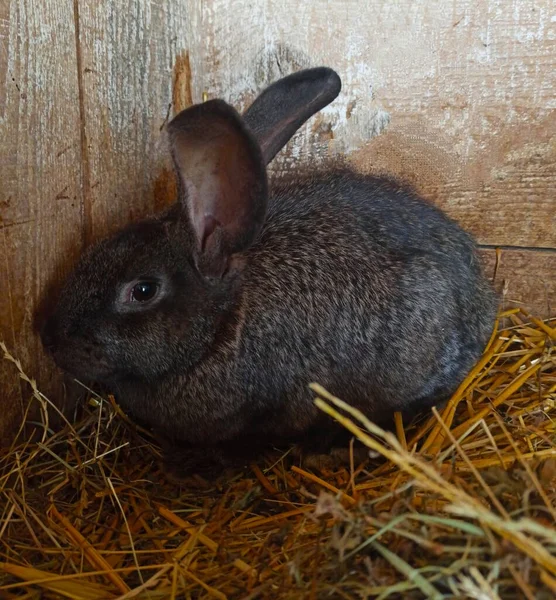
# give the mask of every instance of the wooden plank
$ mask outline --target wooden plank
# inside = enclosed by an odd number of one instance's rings
[[[1,28],[0,81],[0,179],[0,273],[4,292],[0,297],[0,336],[20,360],[29,376],[37,378],[45,392],[60,392],[59,380],[49,361],[44,359],[38,338],[34,331],[35,310],[49,285],[58,281],[67,270],[68,262],[77,256],[81,246],[81,212],[79,122],[75,60],[74,14],[72,0],[46,0],[42,2],[2,0],[0,7]],[[21,406],[30,398],[29,387],[20,383],[13,365],[0,361],[0,388],[3,402],[0,418],[0,435],[2,439],[18,420]]]
[[[533,251],[509,249],[501,249],[496,274],[495,285],[500,294],[502,308],[510,308],[522,306],[536,316],[547,318],[556,315],[556,252],[550,251]],[[496,251],[489,249],[483,249],[482,254],[486,270],[489,275],[494,275],[496,263]]]
[[[332,151],[350,154],[359,169],[401,176],[411,182],[426,196],[438,203],[486,244],[556,248],[556,116],[554,98],[556,83],[556,28],[552,0],[430,0],[425,3],[412,0],[363,2],[355,0],[337,0],[323,4],[293,0],[206,0],[204,8],[203,34],[207,88],[211,96],[221,96],[241,106],[270,81],[301,67],[327,64],[339,70],[344,83],[342,95],[320,117],[311,121],[294,140],[276,169]]]
[[[387,174],[408,182],[422,195],[442,208],[471,232],[482,244],[533,247],[556,247],[556,115],[531,129],[531,137],[504,139],[505,151],[501,152],[498,142],[493,142],[490,153],[486,149],[466,162],[457,163],[457,158],[448,152],[448,143],[439,146],[437,136],[433,135],[427,140],[423,134],[411,134],[411,126],[396,125],[350,157],[358,170],[382,175]]]
[[[196,68],[192,28],[195,7],[190,0],[161,0],[157,2],[131,0],[98,2],[89,0],[79,3],[80,63],[83,103],[83,124],[88,150],[88,181],[85,200],[91,211],[91,238],[96,238],[154,211],[169,202],[167,191],[172,189],[172,176],[164,142],[163,125],[172,114],[172,83],[177,78],[173,70],[176,64],[182,75],[187,61],[189,75],[179,77],[180,86],[191,86],[186,96],[195,94],[191,81]]]

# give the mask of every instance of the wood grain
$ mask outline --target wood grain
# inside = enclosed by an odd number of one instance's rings
[[[72,1],[17,2],[4,0],[0,3],[2,19],[2,72],[4,76],[1,82],[0,159],[0,270],[4,292],[0,298],[0,336],[21,361],[29,376],[38,378],[45,392],[57,389],[55,373],[48,362],[42,359],[42,351],[34,329],[35,311],[46,288],[65,273],[69,261],[76,259],[81,247],[80,231],[81,225],[80,153],[73,9]],[[3,403],[0,421],[0,437],[10,429],[19,417],[21,407],[30,397],[29,389],[20,383],[13,367],[3,360],[0,364],[0,386]]]
[[[495,286],[500,295],[501,308],[505,309],[521,306],[533,314],[543,318],[554,317],[556,313],[556,253],[548,252],[506,249],[500,250],[497,270],[496,251],[489,249],[481,250],[487,274],[492,277],[496,270]]]
[[[189,46],[188,1],[138,2],[134,0],[116,1],[79,3],[82,93],[84,100],[82,126],[87,140],[90,181],[87,200],[91,206],[93,240],[155,210],[154,180],[168,163],[162,127],[171,114],[173,71],[176,58]]]

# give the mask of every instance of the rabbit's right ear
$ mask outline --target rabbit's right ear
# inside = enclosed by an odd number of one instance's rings
[[[167,126],[172,153],[181,184],[180,201],[186,212],[196,239],[196,262],[200,272],[207,277],[220,277],[226,272],[231,256],[246,249],[253,243],[263,224],[266,214],[268,188],[266,170],[259,145],[236,111],[222,100],[213,100],[191,107],[178,114]]]
[[[262,149],[265,164],[268,164],[285,145],[304,122],[335,99],[341,90],[341,79],[335,71],[326,67],[319,67],[300,71],[285,77],[272,84],[261,93],[243,115],[245,121],[254,134]]]

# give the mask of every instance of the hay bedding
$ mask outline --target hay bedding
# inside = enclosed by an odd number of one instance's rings
[[[181,488],[166,481],[158,466],[159,450],[149,436],[128,422],[114,403],[91,395],[84,418],[53,433],[48,426],[46,400],[3,345],[4,358],[13,362],[42,408],[43,420],[32,438],[22,430],[14,446],[1,456],[0,589],[1,598],[147,599],[254,598],[308,599],[405,598],[543,599],[556,597],[556,437],[554,415],[556,388],[555,320],[542,322],[519,310],[505,312],[505,327],[494,334],[485,355],[441,413],[434,412],[405,427],[397,415],[396,434],[384,432],[314,385],[318,406],[339,420],[369,447],[369,458],[360,466],[352,460],[334,470],[303,467],[287,453],[271,452],[243,470],[211,482],[198,475],[194,485]]]

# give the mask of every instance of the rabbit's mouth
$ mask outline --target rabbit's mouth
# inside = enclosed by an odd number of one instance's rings
[[[116,372],[114,366],[109,363],[104,356],[95,351],[91,351],[85,348],[74,348],[71,352],[65,351],[61,352],[55,350],[52,354],[54,361],[59,368],[76,378],[85,381],[103,383],[108,383],[113,380]]]
[[[58,319],[52,317],[43,327],[41,333],[41,340],[46,350],[52,357],[56,365],[61,369],[74,377],[84,381],[104,383],[113,380],[116,371],[115,366],[108,358],[101,345],[92,338],[77,337],[72,335],[62,327],[60,327]]]

